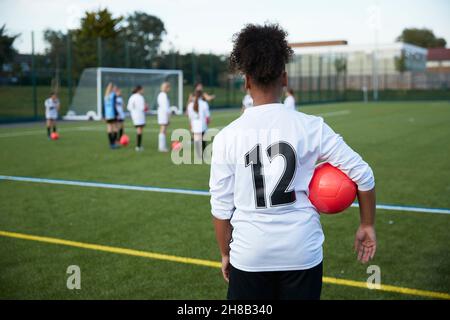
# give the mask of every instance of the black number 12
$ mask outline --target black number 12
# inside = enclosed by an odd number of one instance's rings
[[[289,143],[281,141],[271,145],[265,150],[271,163],[275,157],[280,156],[284,157],[285,163],[284,170],[275,188],[270,195],[271,206],[281,206],[290,204],[296,201],[295,190],[287,191],[295,175],[296,167],[296,154],[294,149]],[[258,144],[245,154],[245,166],[247,167],[251,165],[254,188],[256,207],[258,209],[267,207],[265,195],[265,186],[262,159],[261,148],[260,144]]]

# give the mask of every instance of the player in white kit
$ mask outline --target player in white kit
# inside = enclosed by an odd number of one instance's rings
[[[160,88],[160,92],[157,98],[158,107],[157,112],[158,124],[160,125],[160,129],[158,137],[158,150],[161,152],[166,152],[168,151],[166,143],[166,133],[170,120],[170,103],[169,99],[168,94],[171,88],[169,82],[163,82]]]
[[[253,106],[253,100],[250,94],[250,91],[248,90],[246,90],[246,94],[243,99],[242,102],[242,111],[246,111],[244,110]]]
[[[202,99],[203,95],[203,91],[198,90],[194,93],[194,97],[193,101],[188,104],[187,111],[190,123],[191,130],[194,136],[194,145],[195,153],[198,158],[201,158],[203,153],[202,152],[205,146],[205,144],[203,140],[203,136],[207,130],[210,116],[209,107],[208,103]]]
[[[60,108],[60,103],[56,93],[55,92],[51,92],[50,96],[47,100],[46,98],[44,105],[45,105],[45,115],[46,121],[47,135],[50,140],[51,131],[52,132],[57,132],[56,123],[57,118],[58,116],[58,112]]]
[[[210,181],[211,204],[217,240],[222,256],[222,270],[225,280],[229,282],[228,299],[320,299],[322,283],[322,246],[324,239],[319,214],[308,198],[308,187],[317,163],[325,161],[345,172],[358,186],[358,198],[360,206],[360,224],[355,237],[355,248],[358,253],[358,259],[364,263],[373,258],[376,250],[376,241],[374,225],[375,213],[374,177],[371,168],[321,118],[287,109],[280,101],[287,79],[285,67],[293,53],[286,40],[287,34],[277,25],[248,25],[234,37],[234,46],[230,59],[232,68],[244,74],[246,89],[250,90],[254,106],[245,110],[241,116],[219,132],[213,141]]]
[[[137,132],[136,141],[136,145],[135,150],[139,152],[139,151],[143,151],[142,142],[143,129],[146,123],[146,114],[147,108],[143,94],[144,90],[142,86],[138,85],[134,89],[128,101],[127,108],[130,113],[133,124],[135,127]]]
[[[286,91],[286,97],[284,101],[284,103],[285,107],[291,110],[296,110],[296,104],[294,94],[294,92],[292,88],[288,88]]]

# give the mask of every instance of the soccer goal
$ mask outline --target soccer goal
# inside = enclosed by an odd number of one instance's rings
[[[164,81],[168,81],[171,85],[171,90],[169,96],[172,111],[177,114],[182,114],[183,106],[183,74],[181,70],[136,69],[126,68],[88,68],[83,71],[81,76],[67,114],[63,118],[67,120],[101,120],[103,112],[103,97],[106,86],[111,82],[121,88],[124,101],[124,107],[126,110],[126,105],[129,97],[132,93],[133,88],[137,85],[143,86],[144,90],[144,96],[149,108],[149,113],[155,113],[157,109],[157,96],[160,90],[160,86]]]

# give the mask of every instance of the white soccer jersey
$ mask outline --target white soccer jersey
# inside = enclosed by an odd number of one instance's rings
[[[207,102],[202,99],[199,99],[199,105],[198,112],[195,112],[194,107],[194,102],[189,103],[188,107],[187,108],[188,114],[191,124],[191,129],[193,133],[202,133],[206,131],[208,127],[207,126],[207,120],[210,116],[209,105]]]
[[[230,219],[233,227],[230,257],[231,264],[238,269],[246,271],[268,271],[301,270],[312,268],[322,261],[322,245],[324,238],[318,213],[308,198],[308,187],[317,163],[326,161],[342,170],[358,185],[359,190],[367,191],[374,187],[374,177],[372,171],[366,162],[344,142],[341,136],[337,134],[319,117],[308,115],[287,109],[283,104],[268,104],[247,109],[239,118],[219,132],[214,140],[211,166],[210,185],[212,214],[219,219],[225,220]]]
[[[292,110],[296,110],[295,100],[293,96],[290,95],[285,98],[284,103],[285,107]]]
[[[166,92],[160,92],[157,98],[158,108],[157,112],[158,124],[162,125],[166,125],[169,123],[170,113],[170,102],[168,96]]]
[[[119,120],[123,120],[125,119],[125,115],[123,105],[123,97],[121,96],[116,96],[116,108]]]
[[[131,95],[128,101],[127,108],[130,112],[131,117],[134,125],[137,126],[145,125],[146,120],[145,115],[145,102],[144,98],[141,94],[137,93]]]
[[[252,97],[248,94],[246,94],[243,99],[242,102],[243,107],[244,105],[244,109],[246,109],[253,106],[253,101]]]
[[[50,119],[53,120],[57,119],[58,115],[58,109],[60,104],[59,99],[54,100],[51,98],[49,98],[45,100],[45,115],[46,119]]]

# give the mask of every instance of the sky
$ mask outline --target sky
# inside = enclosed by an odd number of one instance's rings
[[[31,53],[31,30],[35,31],[35,47],[37,52],[43,52],[46,45],[42,38],[43,30],[48,28],[65,31],[79,26],[79,21],[84,12],[106,7],[116,16],[129,14],[135,11],[142,11],[157,16],[164,22],[167,32],[162,47],[164,49],[174,48],[182,52],[210,52],[220,54],[227,54],[232,48],[232,35],[243,27],[247,23],[277,22],[288,31],[290,42],[331,40],[342,39],[347,40],[351,44],[366,44],[373,43],[376,37],[380,43],[392,43],[405,27],[425,27],[433,30],[437,36],[445,38],[450,47],[450,0],[270,0],[126,0],[0,0],[0,25],[6,24],[7,30],[11,33],[21,33],[21,37],[13,44],[21,53]]]

